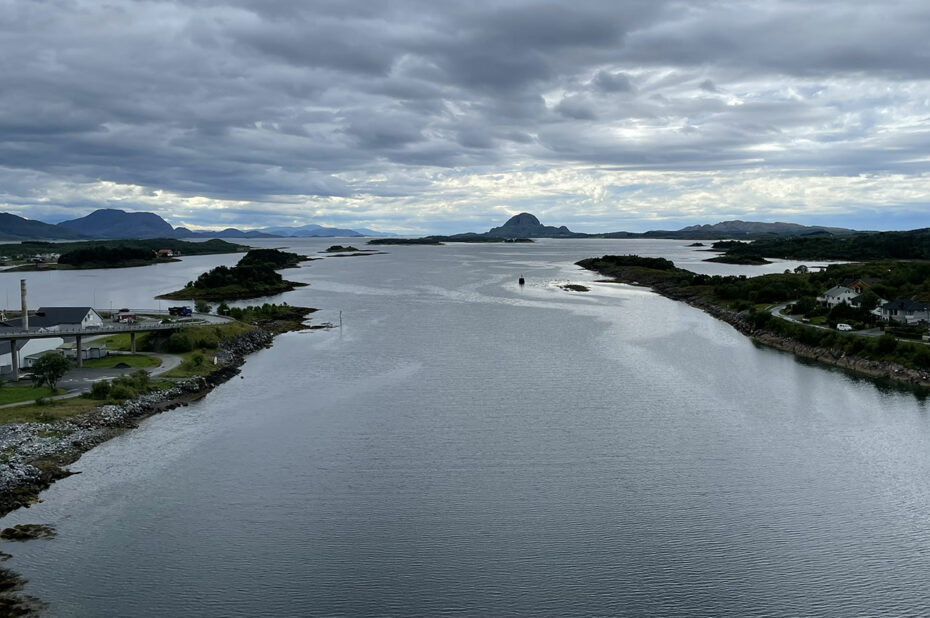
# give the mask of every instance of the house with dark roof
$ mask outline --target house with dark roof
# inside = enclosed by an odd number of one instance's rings
[[[853,280],[848,280],[841,283],[840,286],[848,288],[854,290],[858,294],[862,294],[871,287],[869,281],[872,281],[874,284],[874,280],[852,279]]]
[[[102,326],[104,322],[100,315],[91,307],[41,307],[29,314],[29,329],[38,328],[49,330],[69,329],[83,327]],[[23,327],[23,318],[16,318],[0,323],[0,327],[4,326],[18,329]],[[2,337],[2,330],[0,330],[0,337]]]
[[[44,332],[66,331],[77,328],[83,328],[103,325],[103,321],[99,314],[91,307],[41,307],[29,315],[29,328]],[[20,359],[53,349],[62,344],[64,340],[56,337],[51,338],[22,340],[17,341],[16,347]],[[3,329],[23,329],[22,317],[0,322],[0,375],[11,373],[10,341],[3,339]]]
[[[904,324],[915,324],[921,322],[930,322],[930,306],[925,303],[913,300],[905,299],[900,299],[886,303],[881,306],[882,319],[890,322],[894,322]]]

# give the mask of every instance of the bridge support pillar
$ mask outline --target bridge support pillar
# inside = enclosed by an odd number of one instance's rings
[[[134,332],[130,332],[130,342],[131,354],[135,354],[136,352],[136,333]]]
[[[9,339],[10,348],[11,352],[11,366],[12,380],[16,382],[19,378],[19,370],[18,353],[16,345],[17,341],[14,339]]]
[[[76,363],[78,368],[81,368],[83,365],[82,350],[82,335],[76,335],[76,343],[75,347],[76,353]]]

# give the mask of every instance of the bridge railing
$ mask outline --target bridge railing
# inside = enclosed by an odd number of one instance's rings
[[[167,330],[196,325],[201,325],[209,322],[205,314],[194,314],[182,322],[161,323],[153,321],[142,321],[134,323],[121,322],[105,323],[99,326],[81,327],[68,326],[56,327],[39,327],[26,329],[18,328],[0,328],[0,339],[33,337],[37,338],[63,336],[89,335],[138,331]],[[168,315],[167,310],[146,310],[136,309],[131,312],[141,315]],[[218,316],[209,316],[214,319]]]

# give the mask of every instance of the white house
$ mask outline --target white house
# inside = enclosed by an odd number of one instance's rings
[[[29,329],[41,329],[46,332],[55,332],[59,330],[68,330],[80,327],[83,328],[103,325],[103,321],[99,314],[91,307],[41,307],[29,315]],[[18,340],[17,345],[18,358],[22,360],[28,356],[34,356],[43,352],[55,349],[63,343],[63,339],[56,337],[25,340]],[[11,373],[10,340],[3,340],[3,332],[4,328],[21,329],[23,325],[21,317],[4,322],[0,322],[0,373],[5,375]],[[26,366],[20,363],[21,367]]]
[[[924,303],[917,301],[905,299],[900,299],[886,303],[881,306],[882,319],[891,322],[895,322],[903,324],[914,324],[920,322],[930,322],[930,306]]]
[[[30,357],[36,358],[44,353],[54,350],[63,343],[63,339],[56,337],[26,340],[17,340],[17,350],[20,361],[19,365],[22,369],[32,365],[25,360]],[[9,340],[4,340],[0,339],[0,376],[8,378],[12,372]],[[2,335],[2,330],[0,330],[0,335]]]
[[[831,308],[839,304],[851,304],[851,301],[860,294],[851,288],[843,286],[836,286],[826,291],[822,296],[818,296],[817,300],[826,304]]]
[[[104,325],[103,319],[92,307],[40,307],[29,318],[29,328],[45,328],[49,330],[69,329],[79,327],[84,328]]]

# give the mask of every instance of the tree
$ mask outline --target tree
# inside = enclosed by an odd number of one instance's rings
[[[211,308],[210,304],[202,300],[196,300],[195,303],[195,310],[199,313],[209,313]]]
[[[878,307],[880,300],[881,300],[877,294],[871,290],[866,290],[863,294],[858,297],[859,305],[861,308],[867,311],[871,311]]]
[[[70,368],[71,364],[69,360],[63,356],[54,352],[48,352],[39,357],[33,364],[31,368],[33,385],[37,388],[46,384],[54,391],[58,382]]]

